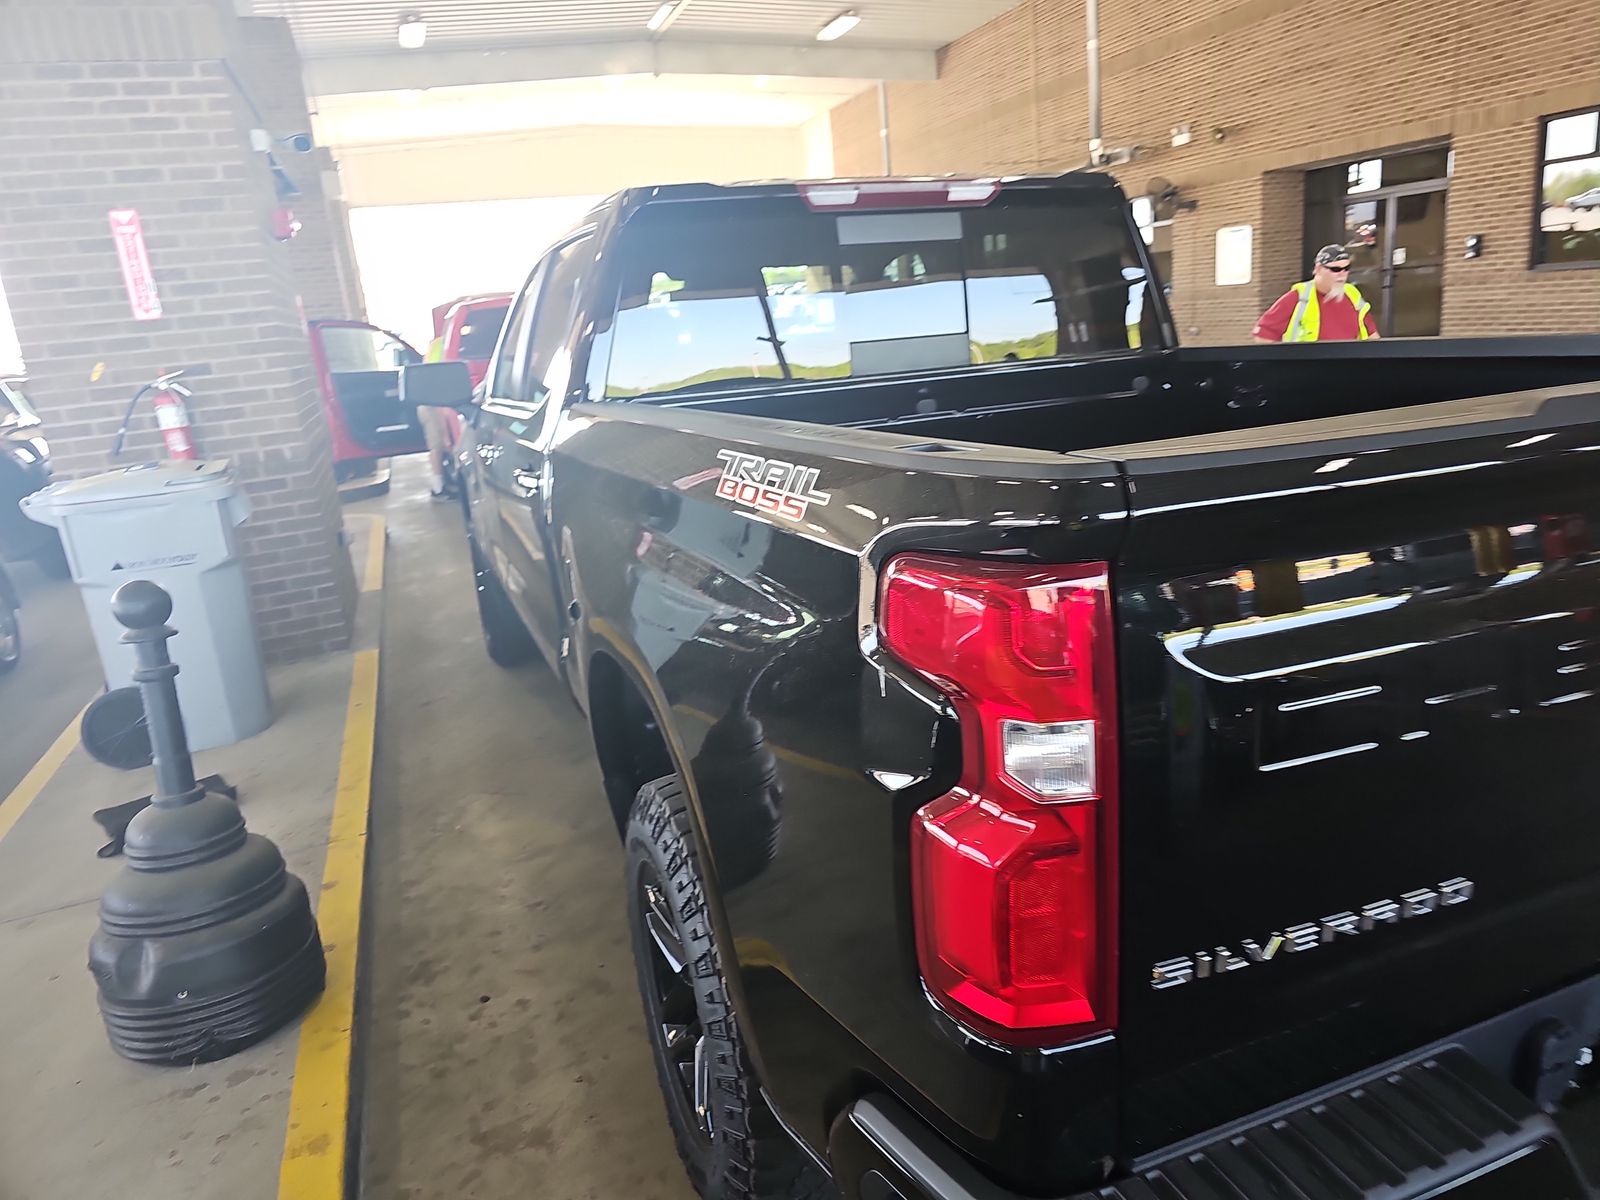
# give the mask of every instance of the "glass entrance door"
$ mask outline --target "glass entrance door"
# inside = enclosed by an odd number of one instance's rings
[[[1383,336],[1437,336],[1441,327],[1446,202],[1449,172],[1449,151],[1443,146],[1321,168],[1306,174],[1306,258],[1327,241],[1341,241],[1353,256],[1351,279],[1371,305],[1376,325]]]
[[[1390,263],[1384,306],[1387,325],[1379,328],[1386,336],[1438,336],[1441,326],[1444,259],[1446,191],[1442,190],[1397,195],[1389,200],[1390,213],[1388,254]]]
[[[1385,255],[1384,248],[1387,208],[1384,200],[1365,199],[1346,204],[1343,236],[1339,239],[1351,255],[1352,270],[1349,278],[1373,307],[1373,313],[1380,334],[1387,336],[1388,330],[1383,318],[1382,300],[1385,278]]]
[[[1372,306],[1379,331],[1384,336],[1438,336],[1441,324],[1446,191],[1441,187],[1362,199],[1345,204],[1344,242],[1352,257],[1351,279]]]

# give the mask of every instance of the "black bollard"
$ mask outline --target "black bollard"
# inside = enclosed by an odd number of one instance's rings
[[[125,847],[126,864],[101,897],[100,928],[90,943],[89,966],[99,988],[101,1011],[113,1049],[128,1059],[175,1065],[220,1059],[259,1041],[297,1016],[322,990],[326,976],[323,950],[304,884],[288,871],[275,844],[247,831],[239,808],[225,796],[207,792],[196,782],[166,643],[177,632],[165,624],[172,611],[171,597],[155,583],[140,580],[121,585],[112,598],[113,615],[128,629],[121,641],[133,646],[138,666],[134,673],[147,714],[157,784],[152,803],[128,824]]]

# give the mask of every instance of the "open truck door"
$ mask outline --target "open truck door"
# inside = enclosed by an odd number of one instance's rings
[[[422,356],[399,336],[359,321],[321,320],[310,322],[310,335],[333,444],[335,467],[341,478],[359,472],[359,465],[374,459],[427,452],[426,438],[415,409],[401,405],[399,393],[399,371],[402,366],[422,362]]]

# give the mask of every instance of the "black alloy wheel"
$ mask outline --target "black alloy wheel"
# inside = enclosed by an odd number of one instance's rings
[[[644,999],[653,1041],[664,1051],[677,1091],[668,1097],[669,1103],[679,1106],[681,1123],[694,1127],[708,1150],[716,1125],[710,1101],[710,1063],[707,1053],[707,1041],[690,980],[688,957],[662,883],[653,866],[644,863],[639,871],[637,902],[641,909],[640,917],[649,936],[648,958],[651,988],[645,990]]]
[[[745,1048],[706,902],[707,890],[681,780],[673,774],[647,784],[637,792],[626,830],[629,925],[650,1042],[679,1155],[696,1190],[706,1200],[825,1200],[836,1195],[830,1179],[812,1163],[779,1124],[767,1104]]]

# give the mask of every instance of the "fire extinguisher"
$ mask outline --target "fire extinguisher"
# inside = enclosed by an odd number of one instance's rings
[[[128,428],[140,402],[146,394],[153,393],[153,405],[157,422],[169,459],[180,461],[193,461],[199,456],[192,435],[192,426],[185,401],[193,395],[192,391],[176,381],[183,372],[177,371],[164,375],[140,388],[130,402],[113,442],[111,458],[120,456]]]

